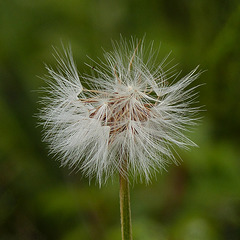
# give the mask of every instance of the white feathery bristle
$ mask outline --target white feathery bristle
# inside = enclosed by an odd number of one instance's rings
[[[135,181],[138,178],[149,182],[156,171],[162,170],[169,164],[177,161],[174,156],[175,146],[186,149],[190,146],[197,146],[184,133],[196,123],[199,108],[193,106],[196,96],[195,87],[188,86],[201,74],[197,67],[184,77],[177,81],[179,74],[172,68],[167,69],[166,57],[160,64],[156,64],[158,51],[153,51],[153,43],[146,51],[143,41],[133,40],[129,43],[125,40],[121,39],[120,43],[113,42],[114,52],[104,53],[105,61],[96,62],[92,60],[95,66],[92,75],[84,75],[80,77],[73,59],[71,49],[65,50],[62,55],[56,51],[55,57],[58,63],[57,70],[47,67],[48,73],[46,80],[48,84],[47,90],[48,95],[42,99],[43,106],[39,115],[44,128],[44,141],[48,142],[52,153],[57,155],[62,164],[81,171],[90,178],[96,177],[100,185],[116,172],[126,176],[131,175]],[[82,82],[92,88],[83,88]],[[127,171],[122,167],[126,162],[128,167]]]

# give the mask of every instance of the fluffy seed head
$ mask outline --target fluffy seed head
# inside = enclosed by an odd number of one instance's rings
[[[48,141],[52,153],[56,154],[61,161],[62,165],[67,165],[83,171],[90,179],[95,176],[100,185],[116,172],[125,175],[131,174],[135,180],[138,176],[142,180],[150,181],[152,175],[157,171],[163,169],[172,162],[177,162],[174,156],[175,146],[185,148],[196,145],[184,135],[185,131],[195,124],[196,114],[199,109],[193,106],[196,94],[193,87],[188,87],[200,74],[196,68],[188,74],[177,81],[179,74],[172,68],[166,69],[168,64],[165,59],[157,65],[158,51],[153,51],[153,44],[150,44],[145,50],[144,43],[135,39],[129,43],[121,38],[121,42],[113,42],[113,51],[104,53],[105,60],[97,62],[92,60],[91,68],[92,74],[79,75],[73,59],[71,49],[64,50],[62,55],[56,51],[56,59],[58,63],[57,70],[47,67],[48,75],[45,79],[48,83],[47,96],[42,99],[43,106],[40,115],[44,128],[44,141]]]

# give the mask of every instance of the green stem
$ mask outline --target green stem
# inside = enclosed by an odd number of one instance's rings
[[[130,198],[129,184],[127,176],[123,176],[120,172],[120,208],[121,220],[121,224],[122,240],[132,240],[131,217],[130,200]],[[126,166],[123,168],[126,169]]]

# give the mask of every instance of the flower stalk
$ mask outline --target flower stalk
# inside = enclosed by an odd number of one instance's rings
[[[128,177],[124,174],[121,174],[120,172],[120,177],[119,182],[120,180],[120,208],[121,222],[121,226],[122,240],[132,240],[132,234],[131,217],[130,198],[130,194]],[[127,161],[126,161],[122,164],[124,165],[123,167],[125,173],[127,170]]]

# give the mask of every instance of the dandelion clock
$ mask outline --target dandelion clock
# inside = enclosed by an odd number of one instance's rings
[[[108,178],[116,174],[120,175],[120,204],[122,239],[127,240],[132,239],[129,188],[129,179],[149,182],[156,172],[160,171],[173,162],[177,162],[174,157],[175,147],[186,148],[196,145],[184,133],[196,123],[199,108],[194,106],[196,94],[195,87],[188,86],[202,73],[196,68],[182,78],[173,68],[168,68],[167,57],[158,63],[158,52],[151,43],[145,47],[144,40],[132,39],[128,42],[122,38],[119,42],[113,42],[113,51],[104,53],[104,60],[96,61],[92,60],[88,65],[91,69],[92,75],[78,73],[73,57],[71,49],[64,49],[62,54],[56,51],[55,55],[57,63],[56,70],[47,66],[48,75],[44,78],[47,82],[46,96],[42,98],[42,106],[39,116],[44,129],[44,139],[49,145],[51,153],[55,154],[61,162],[61,166],[68,166],[80,171],[86,176],[97,181],[100,186],[106,182]]]

